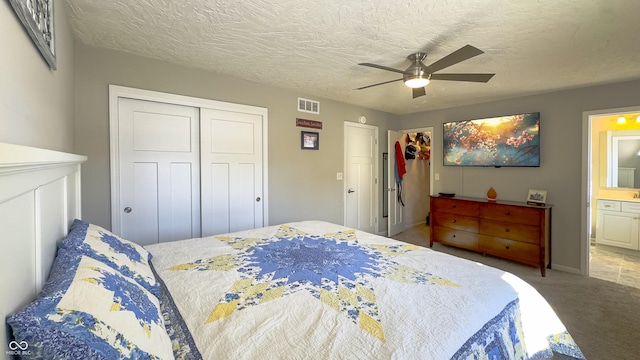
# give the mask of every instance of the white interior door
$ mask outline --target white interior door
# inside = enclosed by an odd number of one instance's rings
[[[200,226],[199,139],[198,133],[199,113],[198,108],[148,101],[120,98],[118,105],[118,125],[119,185],[120,191],[118,215],[121,223],[120,236],[143,245],[195,237],[200,237]]]
[[[250,229],[265,226],[264,216],[263,183],[263,119],[262,115],[232,111],[205,109],[201,109],[202,215],[202,235],[206,236]]]
[[[388,130],[388,160],[387,165],[388,187],[386,196],[388,196],[388,236],[390,237],[404,231],[404,208],[398,199],[399,189],[396,180],[395,172],[396,162],[396,157],[395,142],[401,140],[403,133],[391,130]]]
[[[345,122],[345,226],[372,233],[377,233],[377,223],[378,203],[377,199],[378,149],[378,127]]]

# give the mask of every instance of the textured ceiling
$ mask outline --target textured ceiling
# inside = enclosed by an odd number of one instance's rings
[[[296,90],[304,93],[397,114],[405,114],[477,103],[543,92],[640,78],[640,0],[323,0],[109,0],[67,0],[72,28],[78,40],[86,45],[117,50],[257,82]],[[434,80],[427,88],[427,95],[413,100],[410,89],[398,82],[361,90],[355,88],[399,78],[401,74],[356,65],[362,62],[370,62],[403,70],[410,64],[405,56],[417,51],[427,51],[427,65],[467,44],[475,46],[486,53],[440,71],[448,73],[464,72],[497,73],[488,84]]]

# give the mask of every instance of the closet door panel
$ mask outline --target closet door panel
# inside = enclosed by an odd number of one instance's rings
[[[128,239],[135,239],[134,242],[145,245],[158,242],[158,212],[159,208],[158,189],[158,168],[157,163],[145,162],[143,163],[136,163],[133,165],[134,171],[133,204],[135,204],[131,211],[125,210],[128,218],[133,221],[131,226],[124,229],[123,236]]]
[[[242,163],[238,165],[237,179],[239,186],[237,189],[236,197],[239,201],[235,204],[236,208],[232,210],[234,214],[244,214],[241,216],[235,216],[233,219],[232,229],[236,229],[241,230],[254,228],[255,226],[257,213],[255,203],[257,196],[255,193],[255,181],[256,173],[255,164],[251,163]]]
[[[173,239],[185,239],[195,237],[192,228],[193,218],[199,215],[192,212],[193,206],[193,199],[199,195],[193,193],[192,189],[193,173],[197,173],[193,168],[194,164],[188,163],[174,163],[170,165],[170,176],[171,182],[168,184],[170,197],[166,200],[170,201],[166,208],[170,212],[168,215],[170,222],[166,224],[167,228],[164,233],[168,235],[167,239],[161,238],[160,241],[170,241]]]
[[[265,226],[263,215],[264,211],[262,197],[263,191],[262,116],[258,115],[231,111],[208,109],[201,109],[201,142],[202,184],[210,184],[202,187],[202,227],[203,237],[224,233],[245,230]]]
[[[118,102],[117,164],[116,179],[118,186],[119,203],[113,214],[119,218],[120,228],[113,229],[123,237],[143,245],[196,237],[200,237],[200,179],[199,108],[149,101],[121,98]]]
[[[229,233],[230,225],[230,212],[227,210],[231,208],[230,198],[230,164],[216,163],[211,165],[210,170],[211,172],[209,186],[211,197],[209,200],[211,204],[211,215],[207,217],[206,226],[212,234]]]

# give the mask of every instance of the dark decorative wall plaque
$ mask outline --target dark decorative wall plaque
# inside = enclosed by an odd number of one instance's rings
[[[55,40],[54,31],[53,0],[9,0],[14,10],[40,52],[52,70],[56,70]]]
[[[324,124],[320,121],[310,120],[298,118],[296,118],[296,126],[300,127],[304,127],[318,129],[322,129]]]

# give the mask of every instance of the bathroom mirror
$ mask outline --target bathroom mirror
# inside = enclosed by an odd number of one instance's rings
[[[607,187],[618,188],[640,188],[640,131],[636,130],[630,130],[626,131],[608,131],[608,156]]]

